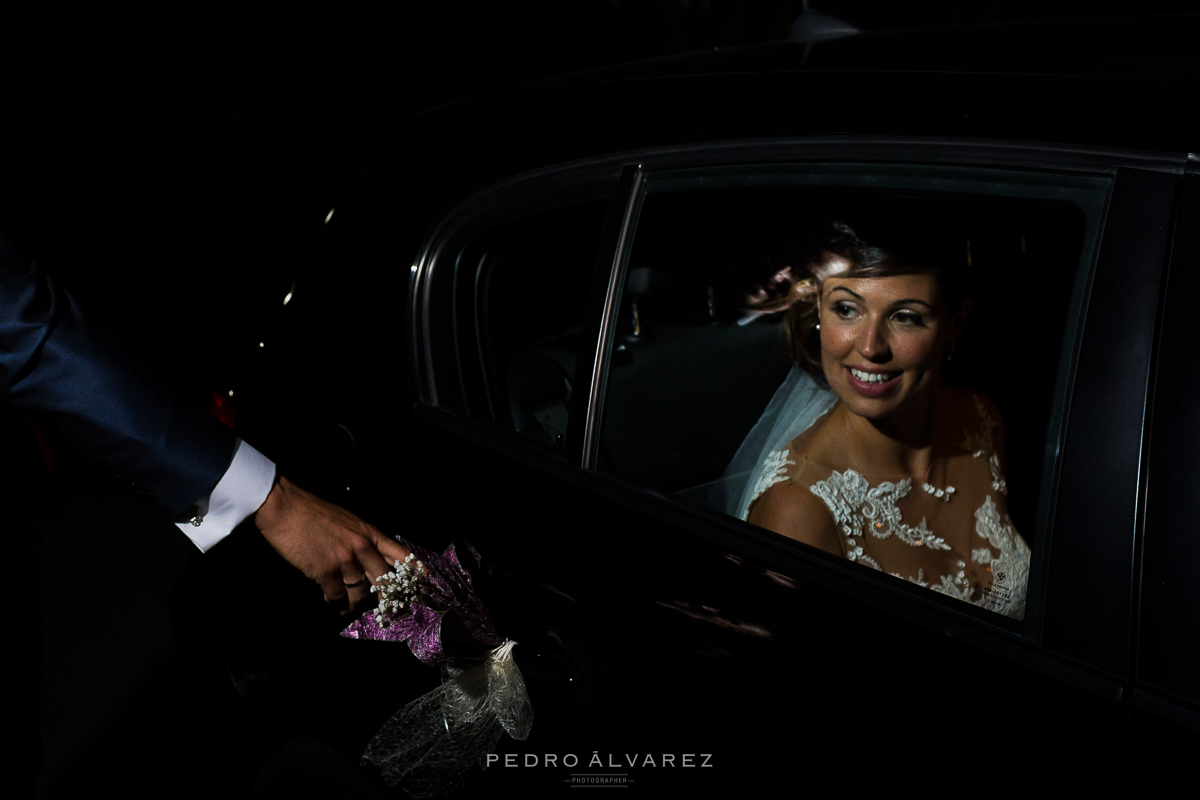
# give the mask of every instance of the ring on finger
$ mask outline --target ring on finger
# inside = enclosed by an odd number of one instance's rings
[[[355,588],[362,585],[366,583],[366,577],[365,575],[359,579],[355,582],[349,583],[343,581],[343,585],[347,588]]]

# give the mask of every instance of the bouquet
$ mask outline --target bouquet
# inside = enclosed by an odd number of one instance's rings
[[[471,578],[459,554],[467,556],[472,567],[479,567],[479,554],[466,542],[455,542],[441,555],[400,540],[410,551],[409,557],[380,579],[372,590],[379,594],[378,608],[361,616],[341,634],[346,637],[406,642],[413,654],[425,664],[442,669],[442,686],[406,704],[378,730],[363,755],[363,763],[378,764],[388,785],[403,784],[405,790],[419,800],[433,799],[453,787],[467,770],[479,765],[505,732],[518,741],[529,737],[533,716],[524,682],[511,652],[516,642],[503,640],[494,629],[490,615],[473,590]]]

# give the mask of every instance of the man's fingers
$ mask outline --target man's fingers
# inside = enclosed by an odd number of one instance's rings
[[[366,569],[370,577],[374,579],[395,569],[397,560],[402,564],[409,554],[408,549],[371,526],[368,531],[369,540],[357,553],[360,561]]]
[[[341,602],[345,599],[347,592],[340,579],[336,577],[323,578],[316,581],[322,589],[325,601],[332,604]]]
[[[345,614],[351,613],[361,609],[369,600],[371,596],[370,589],[371,583],[365,572],[360,572],[358,577],[343,576],[343,582],[349,602],[349,608],[341,612]]]
[[[371,602],[371,585],[409,555],[408,549],[350,513],[305,491],[281,476],[255,516],[255,522],[266,539],[287,561],[313,579],[321,588],[327,603],[348,603],[349,610],[360,610]]]
[[[376,532],[375,541],[376,548],[387,563],[389,570],[393,568],[395,561],[399,560],[402,564],[407,557],[409,553],[408,549],[395,540],[385,536],[381,533]]]
[[[371,581],[365,570],[357,566],[348,566],[344,575],[318,582],[322,589],[325,601],[331,604],[344,604],[348,606],[340,613],[347,614],[361,609],[369,602],[371,595],[370,591]]]
[[[392,564],[387,562],[377,551],[372,548],[367,551],[360,554],[359,559],[365,569],[366,577],[369,583],[377,583],[379,577],[385,574],[393,569]]]

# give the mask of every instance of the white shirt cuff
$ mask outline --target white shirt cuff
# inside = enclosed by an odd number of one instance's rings
[[[196,506],[201,510],[196,518],[198,525],[191,521],[176,523],[180,530],[192,540],[202,552],[208,550],[227,535],[238,525],[260,508],[274,484],[276,464],[239,438],[232,462],[223,476],[208,496],[197,501]]]

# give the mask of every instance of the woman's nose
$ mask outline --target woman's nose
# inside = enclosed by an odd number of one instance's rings
[[[890,360],[890,349],[887,341],[886,332],[882,321],[876,322],[872,321],[865,324],[860,334],[858,345],[858,349],[861,355],[873,362],[882,362]]]

